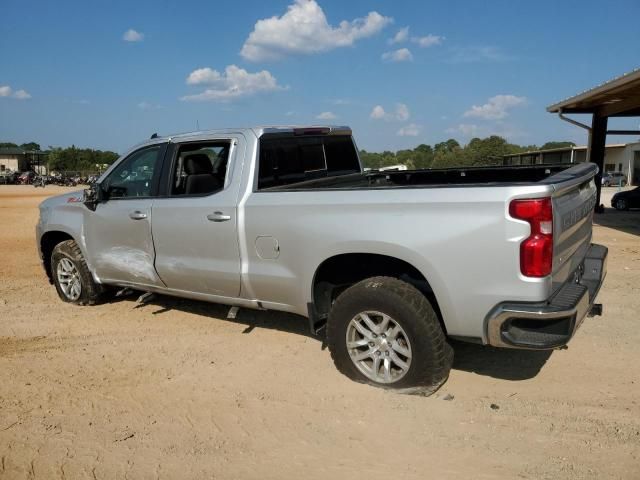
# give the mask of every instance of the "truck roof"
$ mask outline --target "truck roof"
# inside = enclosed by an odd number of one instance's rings
[[[261,126],[234,128],[216,129],[197,131],[159,136],[153,138],[154,143],[159,141],[175,139],[183,139],[191,137],[201,137],[209,135],[221,135],[235,133],[252,133],[258,137],[266,134],[293,133],[299,131],[305,132],[307,134],[314,133],[352,135],[352,130],[347,126],[323,125],[272,125],[270,126]]]
[[[154,134],[150,138],[135,145],[128,149],[123,155],[127,155],[132,152],[142,147],[170,141],[174,139],[185,140],[192,138],[195,140],[206,140],[208,136],[239,134],[252,134],[259,138],[266,134],[283,134],[301,132],[302,135],[320,134],[337,135],[351,135],[352,131],[350,127],[346,126],[324,125],[275,125],[271,126],[263,126],[217,129],[205,130],[163,135]]]

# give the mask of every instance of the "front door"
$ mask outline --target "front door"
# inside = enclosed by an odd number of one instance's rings
[[[154,268],[154,259],[155,255],[151,232],[151,220],[152,206],[157,189],[163,155],[167,144],[159,144],[143,148],[134,152],[120,162],[100,184],[106,196],[106,201],[98,204],[94,212],[87,210],[85,220],[87,249],[95,273],[102,282],[140,285],[163,286]]]
[[[155,200],[152,209],[152,229],[156,254],[155,267],[161,279],[169,288],[182,291],[228,297],[237,297],[240,293],[240,257],[237,224],[237,206],[244,147],[243,136],[235,138],[225,138],[195,142],[177,143],[172,150],[166,195]]]

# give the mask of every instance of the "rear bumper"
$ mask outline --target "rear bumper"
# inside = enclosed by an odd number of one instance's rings
[[[485,323],[486,342],[490,345],[498,347],[532,349],[551,349],[566,345],[594,305],[595,299],[606,275],[608,249],[602,245],[592,244],[585,257],[583,262],[568,282],[563,285],[548,301],[536,303],[518,302],[507,302],[497,305],[488,316]]]

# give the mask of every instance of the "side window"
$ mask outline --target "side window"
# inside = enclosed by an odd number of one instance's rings
[[[258,189],[288,185],[318,178],[348,174],[360,172],[360,166],[357,153],[350,136],[346,135],[339,136],[283,137],[270,138],[265,136],[260,142]]]
[[[163,145],[156,145],[135,152],[120,163],[109,175],[102,184],[110,199],[137,197],[148,197],[152,195],[154,177],[159,173],[160,159],[160,155],[163,150]]]
[[[194,195],[207,195],[212,194],[223,189],[225,182],[229,157],[230,141],[216,142],[182,144],[178,149],[171,178],[171,196]]]

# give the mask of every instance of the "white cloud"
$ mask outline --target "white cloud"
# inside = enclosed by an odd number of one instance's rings
[[[397,133],[398,136],[410,136],[414,137],[419,135],[422,127],[419,125],[412,123],[410,124],[405,126],[399,129]]]
[[[22,89],[14,91],[10,86],[6,85],[4,86],[0,86],[0,97],[10,97],[19,100],[23,100],[30,99],[31,95],[27,91]]]
[[[449,60],[450,63],[467,63],[490,62],[502,62],[512,60],[514,58],[506,54],[499,48],[492,46],[470,46],[466,47],[454,47],[450,49],[451,56]]]
[[[21,89],[14,92],[13,97],[20,100],[30,99],[31,97],[31,95],[26,91],[22,89]]]
[[[382,119],[386,118],[386,113],[384,109],[381,105],[376,105],[372,110],[370,114],[370,118],[375,119]]]
[[[197,69],[190,73],[186,81],[187,85],[213,84],[222,80],[222,76],[219,72],[208,67]]]
[[[421,37],[412,37],[411,40],[412,42],[417,44],[420,48],[426,48],[437,45],[440,45],[444,39],[444,37],[431,34]]]
[[[123,40],[129,42],[139,42],[143,40],[144,38],[144,34],[133,29],[128,29],[123,35]]]
[[[337,116],[333,113],[329,111],[325,111],[327,112],[323,112],[316,116],[316,119],[325,120],[332,120],[337,118]]]
[[[408,107],[405,104],[399,103],[397,104],[396,105],[396,109],[395,113],[396,119],[401,121],[405,121],[409,119],[410,115]]]
[[[520,97],[508,94],[510,95],[499,95],[489,98],[488,102],[480,106],[474,105],[462,115],[465,117],[475,117],[490,120],[502,119],[508,116],[508,110],[512,108],[525,105],[527,101],[525,97]]]
[[[410,117],[410,113],[408,108],[406,104],[401,103],[397,103],[394,113],[386,112],[381,105],[375,105],[370,114],[370,118],[377,120],[383,119],[388,120],[407,121]]]
[[[240,54],[247,60],[257,62],[261,61],[276,60],[291,54],[313,54],[353,45],[357,40],[375,35],[393,20],[389,17],[385,17],[374,11],[363,18],[357,18],[349,22],[345,20],[341,21],[337,27],[330,26],[322,9],[315,0],[296,0],[288,8],[287,12],[280,16],[258,20],[242,48]]]
[[[413,60],[413,56],[409,49],[405,48],[402,48],[397,50],[383,53],[381,58],[385,61],[392,62],[398,62],[411,61]]]
[[[478,125],[472,124],[460,124],[455,127],[452,127],[445,130],[446,133],[455,134],[461,134],[466,137],[475,137],[479,136],[480,129]]]
[[[450,134],[459,135],[464,138],[470,139],[474,137],[483,138],[495,135],[505,138],[510,141],[512,141],[529,137],[528,133],[522,130],[510,122],[508,123],[498,121],[494,124],[486,125],[481,125],[462,123],[453,127],[446,129],[445,132]]]
[[[138,105],[136,106],[142,110],[155,110],[163,108],[161,105],[151,103],[144,101],[141,102],[137,104]]]
[[[268,70],[252,73],[235,65],[229,65],[222,74],[207,67],[195,70],[188,76],[186,83],[190,85],[205,85],[209,87],[203,92],[198,94],[183,96],[180,100],[191,101],[226,101],[255,94],[286,89],[278,84],[276,79]]]
[[[401,43],[407,41],[409,37],[409,26],[402,28],[395,34],[393,38],[387,42],[391,45]]]

